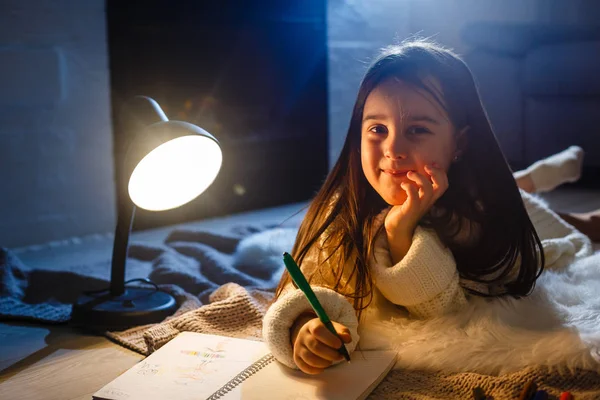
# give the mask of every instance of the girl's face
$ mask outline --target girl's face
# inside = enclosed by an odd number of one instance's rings
[[[405,176],[408,171],[416,171],[425,177],[430,178],[423,166],[436,164],[446,172],[456,154],[455,130],[446,113],[431,95],[424,90],[395,79],[388,79],[374,89],[367,97],[364,108],[361,131],[361,161],[364,174],[371,185],[389,205],[402,205],[407,197],[401,186],[401,182],[412,182]],[[434,91],[439,91],[439,85],[429,81]]]

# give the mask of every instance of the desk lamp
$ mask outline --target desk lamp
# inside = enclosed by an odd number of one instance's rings
[[[72,325],[96,331],[121,330],[134,326],[160,322],[176,310],[176,300],[169,294],[159,290],[157,285],[145,278],[135,279],[125,282],[125,270],[129,238],[135,214],[136,207],[152,211],[161,211],[176,208],[191,201],[207,189],[218,175],[222,161],[222,153],[218,142],[211,134],[192,124],[180,121],[169,121],[157,102],[146,96],[137,96],[125,105],[119,131],[132,138],[124,147],[125,151],[116,155],[117,161],[121,163],[123,172],[128,179],[123,179],[123,186],[118,192],[118,215],[113,247],[110,288],[101,290],[84,292],[73,305],[71,320]],[[141,281],[153,287],[125,286],[133,281]]]

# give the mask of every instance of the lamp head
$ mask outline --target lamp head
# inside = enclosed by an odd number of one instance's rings
[[[134,143],[139,149],[140,154],[146,153],[132,170],[128,185],[128,192],[131,199],[136,206],[150,211],[160,211],[175,208],[187,203],[201,194],[212,184],[220,169],[222,162],[222,152],[216,139],[206,131],[194,125],[179,121],[165,121],[155,123],[146,128],[140,138],[141,143]]]
[[[145,210],[158,211],[173,209],[189,202],[205,191],[212,183],[218,174],[222,163],[222,153],[217,139],[203,129],[190,123],[179,121],[169,121],[155,101],[149,98],[140,96],[135,98],[127,116],[134,119],[125,125],[134,130],[134,137],[124,157],[124,168],[129,196],[135,205]],[[145,121],[151,122],[144,126]]]

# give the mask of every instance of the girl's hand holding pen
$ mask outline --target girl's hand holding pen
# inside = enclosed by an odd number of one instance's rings
[[[343,360],[344,358],[338,350],[342,345],[340,337],[345,343],[350,343],[352,339],[348,329],[343,325],[333,321],[332,322],[340,338],[336,337],[332,332],[330,332],[317,316],[313,314],[304,314],[297,319],[291,330],[291,336],[293,347],[293,353],[294,361],[300,370],[308,374],[318,374],[328,367],[334,362]]]

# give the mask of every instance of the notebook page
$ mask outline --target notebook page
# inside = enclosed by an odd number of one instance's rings
[[[281,400],[308,400],[318,399],[339,400],[364,399],[383,379],[395,363],[396,353],[392,351],[380,350],[376,351],[357,351],[352,354],[352,359],[351,363],[342,362],[326,369],[321,375],[308,375],[300,371],[291,369],[276,362],[271,363],[226,395],[223,399],[230,400],[262,400],[266,399]]]
[[[127,400],[162,400],[167,399],[192,400],[205,399],[255,361],[269,352],[263,342],[195,333],[183,332],[152,354],[121,375],[94,394],[94,399]]]

